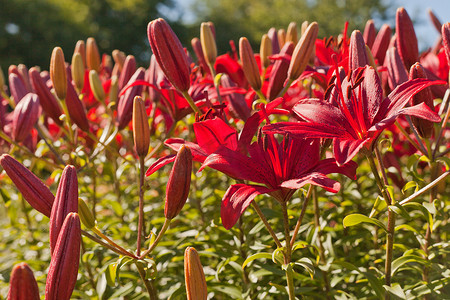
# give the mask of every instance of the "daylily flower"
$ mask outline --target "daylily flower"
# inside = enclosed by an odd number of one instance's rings
[[[338,92],[330,93],[330,99],[310,99],[300,100],[293,108],[293,112],[308,122],[282,122],[265,126],[263,130],[268,133],[289,133],[296,137],[325,138],[333,138],[334,155],[339,165],[347,163],[364,147],[370,150],[372,143],[384,129],[394,123],[399,115],[411,115],[434,122],[440,122],[439,116],[423,103],[415,106],[404,108],[412,96],[431,85],[446,84],[442,81],[431,81],[423,79],[417,79],[406,82],[396,87],[386,98],[382,98],[381,82],[376,72],[372,67],[367,66],[363,68],[359,68],[341,82],[338,75],[334,85]]]
[[[288,201],[296,190],[307,184],[319,186],[331,192],[337,192],[340,187],[340,183],[325,176],[331,173],[340,173],[354,179],[357,165],[352,162],[338,168],[334,159],[328,159],[320,160],[320,143],[318,139],[293,139],[286,135],[280,144],[273,135],[266,135],[260,134],[257,141],[251,144],[248,150],[250,157],[245,155],[238,151],[223,147],[218,148],[215,152],[207,157],[199,171],[208,166],[238,180],[246,180],[262,184],[260,185],[238,183],[230,186],[222,199],[221,213],[222,223],[226,229],[230,229],[257,195],[268,193],[278,201],[283,202]]]

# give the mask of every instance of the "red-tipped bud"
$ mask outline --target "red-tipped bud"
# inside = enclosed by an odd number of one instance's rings
[[[365,44],[364,39],[362,35],[359,30],[354,30],[352,33],[350,40],[349,49],[349,70],[354,70],[358,68],[359,67],[363,67],[369,64],[365,48]]]
[[[386,54],[387,49],[388,49],[391,37],[391,29],[389,25],[385,24],[384,24],[379,31],[376,37],[372,47],[371,49],[374,57],[378,60],[378,65],[383,65]]]
[[[17,67],[17,70],[20,75],[20,77],[23,81],[26,88],[28,92],[32,92],[32,88],[30,80],[28,73],[29,71],[27,67],[23,64],[19,64]]]
[[[200,39],[205,59],[207,63],[208,64],[212,66],[214,65],[217,55],[217,50],[215,38],[213,31],[212,24],[211,22],[204,22],[201,24],[200,35]]]
[[[15,103],[18,104],[20,101],[28,92],[22,80],[18,75],[14,73],[10,73],[9,76],[9,84],[11,95],[13,98]]]
[[[272,71],[272,75],[270,76],[268,88],[268,97],[270,100],[274,100],[283,88],[285,81],[287,78],[287,73],[289,68],[290,62],[289,58],[292,54],[294,50],[294,44],[290,42],[291,43],[286,43],[283,47],[280,52],[280,59],[276,60],[273,66]]]
[[[434,127],[433,122],[420,118],[411,116],[412,123],[422,138],[430,138],[433,132]],[[434,111],[433,95],[430,88],[428,87],[417,93],[411,98],[411,105],[417,105],[423,103],[425,103],[430,109]],[[411,67],[409,77],[410,80],[418,78],[423,78],[427,79],[426,73],[424,68],[418,62]]]
[[[266,34],[265,33],[262,37],[260,48],[260,55],[261,63],[264,68],[267,68],[270,64],[270,60],[269,58],[272,54],[272,44],[270,39],[268,35]]]
[[[65,60],[63,52],[60,47],[55,47],[52,53],[50,65],[50,76],[55,92],[59,99],[65,99],[67,91],[67,78],[66,73]]]
[[[407,81],[408,81],[408,74],[403,64],[396,48],[392,46],[387,52],[385,61],[385,65],[388,70],[388,81],[390,89],[393,90],[399,85]]]
[[[133,100],[135,96],[140,96],[143,89],[143,85],[137,85],[127,89],[125,93],[119,98],[117,108],[117,120],[119,129],[125,128],[132,119],[132,114]],[[130,79],[127,85],[131,84],[138,80],[144,80],[145,76],[145,71],[143,68],[139,68]]]
[[[164,74],[158,64],[154,55],[152,55],[151,58],[149,67],[145,75],[146,81],[153,85],[155,87],[149,87],[149,93],[148,91],[149,99],[154,103],[158,103],[161,97],[160,92],[155,89],[159,88],[161,82],[164,78]],[[203,59],[203,67],[206,71],[208,69],[206,64]],[[197,38],[199,44],[201,43],[200,42]],[[200,47],[201,49],[201,44]]]
[[[50,91],[46,84],[41,77],[40,73],[37,69],[33,67],[29,71],[30,76],[32,85],[35,92],[39,97],[40,104],[43,110],[53,119],[56,124],[62,124],[62,122],[59,118],[62,113],[62,108],[57,100]]]
[[[30,267],[25,263],[21,263],[14,266],[12,270],[10,280],[10,285],[7,300],[38,300],[40,299],[38,286],[33,273]]]
[[[101,64],[100,55],[95,39],[93,37],[89,37],[87,40],[86,45],[86,64],[88,69],[90,70],[94,70],[98,72],[100,72],[100,68]]]
[[[377,33],[376,34],[376,29],[374,23],[375,22],[371,19],[366,22],[366,23],[363,35],[365,43],[369,46],[370,50],[371,49],[375,40]]]
[[[315,48],[315,40],[316,40],[319,28],[317,22],[314,22],[309,25],[307,29],[296,46],[293,53],[288,72],[288,76],[291,80],[295,80],[302,74],[306,67],[312,55]]]
[[[71,64],[71,71],[72,79],[78,91],[80,91],[84,88],[85,69],[82,57],[80,53],[74,53]]]
[[[442,40],[444,48],[445,53],[447,58],[447,62],[450,67],[450,22],[446,22],[442,27]]]
[[[17,188],[21,193],[26,201],[35,209],[48,217],[50,217],[53,204],[55,198],[47,186],[35,175],[24,166],[8,154],[3,154],[0,158],[0,163],[1,165]]]
[[[148,117],[146,111],[144,100],[140,96],[135,96],[133,104],[133,113],[132,117],[133,125],[133,134],[135,149],[139,157],[145,157],[148,152],[150,141],[150,130],[148,122]]]
[[[125,60],[118,81],[118,89],[120,90],[125,86],[132,76],[136,71],[136,60],[134,56],[132,55],[128,55]]]
[[[89,123],[85,107],[83,103],[80,99],[72,84],[69,81],[67,84],[67,88],[66,103],[70,118],[80,129],[86,132],[89,131]]]
[[[75,166],[67,165],[65,168],[61,176],[51,213],[49,226],[50,246],[52,254],[54,253],[55,247],[64,221],[67,215],[72,212],[78,212],[78,184],[76,170]]]
[[[179,214],[187,199],[189,193],[190,187],[192,168],[192,157],[191,150],[187,147],[183,145],[178,152],[172,169],[169,176],[166,190],[165,209],[164,213],[167,219],[172,219]]]
[[[397,45],[399,54],[406,68],[409,69],[414,63],[418,61],[419,54],[418,47],[418,43],[413,24],[408,14],[404,8],[401,7],[397,9],[396,18],[396,25]]]
[[[45,300],[69,300],[71,296],[77,280],[80,255],[81,229],[79,217],[77,213],[69,213],[65,218],[58,236],[49,268],[46,282],[45,295]]]
[[[78,40],[80,41],[77,41],[74,51],[74,55],[75,53],[79,53],[81,56],[84,68],[86,67],[86,49],[85,42],[82,40]]]
[[[273,54],[277,54],[280,52],[280,48],[277,35],[277,30],[273,27],[269,29],[268,34],[269,37],[271,41],[272,45],[272,52]]]
[[[193,38],[191,41],[191,45],[197,58],[198,64],[203,70],[205,72],[209,72],[209,68],[206,62],[206,60],[203,51],[200,39],[198,38]],[[152,60],[153,58],[155,56],[152,56]]]
[[[33,93],[28,93],[17,105],[14,110],[13,114],[12,127],[12,134],[13,138],[16,142],[20,142],[24,141],[27,136],[30,135],[31,131],[39,117],[39,99],[37,95]]]
[[[256,91],[260,90],[262,85],[259,71],[258,67],[253,51],[249,42],[247,38],[242,37],[239,42],[239,49],[242,66],[244,73],[251,87]]]
[[[295,22],[291,22],[288,26],[288,28],[286,32],[286,38],[285,42],[291,42],[295,44],[297,44],[298,40],[298,36],[297,23]]]
[[[159,65],[168,79],[174,87],[183,92],[188,90],[190,86],[190,70],[187,56],[179,40],[167,22],[164,19],[160,18],[150,22],[148,25],[148,38],[153,52]]]
[[[442,24],[435,14],[433,12],[431,9],[428,9],[428,13],[431,20],[434,26],[439,33],[441,32]]]
[[[207,300],[207,288],[206,281],[201,262],[198,254],[194,247],[187,247],[185,251],[184,258],[184,263],[185,279],[187,299],[190,300]]]

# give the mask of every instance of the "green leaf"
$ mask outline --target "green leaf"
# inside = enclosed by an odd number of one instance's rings
[[[403,218],[407,220],[411,220],[411,217],[407,211],[402,206],[397,203],[394,205],[392,205],[388,207],[388,208],[398,215],[402,216]]]
[[[116,283],[115,282],[117,273],[117,269],[118,263],[116,262],[108,265],[107,269],[105,271],[106,280],[108,285],[112,287],[115,287]]]
[[[423,206],[427,209],[430,214],[435,215],[436,213],[436,208],[434,202],[430,203],[431,202],[423,202]]]
[[[402,193],[405,194],[405,193],[408,189],[415,188],[415,191],[413,192],[417,192],[419,189],[419,185],[414,181],[408,181],[410,182],[406,183],[402,189]]]
[[[383,286],[386,290],[387,291],[391,294],[395,296],[400,298],[401,299],[407,299],[405,294],[403,290],[400,286],[399,284],[394,284],[391,286],[383,285]]]
[[[242,268],[244,268],[251,262],[256,259],[264,258],[265,259],[272,259],[272,254],[270,253],[258,253],[253,255],[252,255],[246,259],[242,265]]]
[[[295,262],[295,265],[301,266],[303,268],[307,270],[310,275],[310,276],[312,280],[315,273],[315,270],[313,262],[308,258],[304,257],[305,258],[301,258],[299,261]]]
[[[392,262],[392,275],[396,275],[395,274],[398,270],[400,267],[409,262],[413,262],[421,264],[428,264],[429,262],[423,258],[419,256],[415,255],[405,255],[396,259]]]
[[[384,224],[378,220],[371,218],[361,214],[353,214],[346,216],[343,221],[343,223],[344,227],[348,227],[356,225],[362,223],[369,223],[377,226],[381,228],[386,232],[387,232],[387,230]]]

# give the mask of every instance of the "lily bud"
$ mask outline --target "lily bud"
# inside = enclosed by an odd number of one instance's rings
[[[350,40],[349,47],[349,70],[354,70],[358,68],[359,67],[363,67],[368,64],[368,60],[365,49],[365,44],[364,39],[362,35],[359,30],[354,30],[352,33]]]
[[[146,111],[144,100],[140,96],[135,96],[133,104],[133,113],[132,117],[133,125],[133,134],[135,149],[139,157],[145,157],[148,152],[150,141],[150,130],[148,122],[148,117]]]
[[[187,247],[185,251],[184,258],[184,263],[185,279],[187,299],[190,300],[198,300],[207,299],[207,288],[206,281],[201,262],[198,254],[194,247]]]
[[[260,55],[261,63],[265,69],[266,68],[270,65],[270,60],[269,58],[272,54],[272,43],[268,35],[266,34],[265,33],[262,37],[260,48]]]
[[[50,65],[50,76],[55,92],[59,99],[65,99],[67,91],[67,82],[65,62],[63,51],[60,47],[55,47],[52,53]]]
[[[100,58],[100,54],[95,40],[92,36],[87,39],[86,48],[86,60],[87,68],[90,70],[94,70],[98,72],[100,72],[100,65],[101,61]]]
[[[53,204],[55,198],[47,186],[35,175],[24,166],[8,154],[3,154],[0,158],[0,164],[25,199],[32,207],[46,216],[50,217]]]
[[[447,58],[447,62],[450,67],[450,22],[446,22],[442,27],[442,40],[445,53]]]
[[[40,299],[38,286],[33,273],[30,267],[25,263],[21,263],[14,266],[11,273],[9,289],[7,300],[38,300]]]
[[[114,102],[116,104],[113,106],[117,105],[118,95],[119,90],[118,87],[118,77],[115,75],[111,77],[111,84],[109,92],[109,97],[108,95],[109,100],[109,104],[111,104],[111,106]]]
[[[125,60],[123,66],[122,70],[119,77],[118,84],[118,90],[120,90],[125,86],[132,76],[136,71],[136,60],[134,56],[132,55],[128,55]]]
[[[286,33],[284,29],[279,29],[277,33],[278,43],[279,43],[279,47],[282,48],[286,42]]]
[[[1,93],[4,89],[5,81],[4,74],[0,66],[0,91]]]
[[[285,42],[292,42],[297,45],[298,39],[297,22],[291,22],[288,27],[286,34],[286,37]]]
[[[87,67],[86,66],[86,49],[85,42],[82,40],[78,40],[80,41],[77,41],[74,51],[74,55],[77,53],[79,53],[81,56],[83,64],[83,68]]]
[[[91,70],[89,73],[89,79],[90,87],[94,96],[97,100],[98,101],[102,103],[105,103],[105,92],[98,74],[96,70]]]
[[[126,58],[125,54],[121,51],[116,49],[112,52],[113,59],[116,65],[118,65],[119,71],[122,71]]]
[[[213,66],[215,62],[217,55],[217,50],[215,38],[213,31],[211,27],[212,22],[204,22],[202,23],[201,24],[200,35],[200,39],[205,59],[208,65],[209,65]]]
[[[230,105],[230,111],[232,115],[244,121],[244,122],[251,116],[251,111],[247,104],[245,100],[245,96],[243,94],[234,93],[224,96],[224,98]],[[227,74],[223,74],[221,78],[221,84],[225,89],[238,87],[238,85],[233,81],[231,79]]]
[[[433,12],[431,9],[428,9],[428,13],[431,20],[436,29],[439,33],[441,32],[442,24],[435,14]]]
[[[314,22],[309,25],[307,29],[296,46],[293,53],[288,72],[288,76],[291,80],[295,80],[302,74],[306,67],[313,53],[315,46],[315,40],[316,40],[319,28],[317,22]]]
[[[119,98],[117,105],[117,120],[119,129],[125,128],[131,120],[132,116],[133,100],[135,96],[140,96],[143,90],[143,85],[137,85],[127,89],[125,93]],[[144,80],[145,76],[145,71],[143,68],[139,68],[130,79],[127,84],[127,85],[131,84],[136,81],[140,80]]]
[[[190,68],[187,56],[179,40],[167,22],[164,19],[160,18],[150,22],[148,25],[148,38],[153,52],[159,65],[168,79],[175,88],[182,92],[184,92],[188,90],[190,86]]]
[[[290,61],[287,57],[291,57],[294,50],[294,43],[290,42],[284,45],[279,54],[281,58],[275,61],[272,70],[272,74],[270,77],[268,87],[268,92],[267,92],[269,100],[274,100],[283,88],[285,81],[286,81],[288,69],[289,69]]]
[[[168,182],[167,184],[165,202],[165,217],[168,219],[172,219],[179,214],[187,199],[189,193],[190,187],[192,168],[192,154],[190,149],[183,145],[178,152],[172,169],[170,173]]]
[[[262,84],[258,67],[253,51],[249,42],[247,38],[241,37],[239,44],[239,49],[242,66],[244,73],[250,85],[253,89],[257,91],[261,89]]]
[[[17,67],[17,70],[20,76],[20,77],[23,81],[26,88],[28,92],[30,92],[32,91],[32,87],[30,81],[28,73],[29,71],[27,67],[23,64],[19,64]]]
[[[387,49],[388,49],[390,43],[391,35],[391,29],[389,25],[385,24],[384,24],[379,31],[376,37],[372,47],[371,49],[374,57],[378,60],[378,65],[383,65]]]
[[[368,61],[368,65],[372,66],[374,69],[375,70],[377,69],[376,66],[374,58],[370,49],[368,45],[366,43],[365,48],[365,50]]]
[[[87,117],[87,113],[85,107],[83,103],[80,99],[72,84],[69,81],[67,84],[67,88],[66,103],[68,111],[70,118],[79,128],[85,132],[89,131],[89,122]]]
[[[363,35],[364,40],[366,45],[368,45],[371,50],[376,37],[376,29],[374,23],[375,22],[371,19],[366,22],[366,23]]]
[[[434,127],[433,122],[420,118],[411,115],[411,120],[414,126],[417,130],[420,136],[427,139],[431,137]],[[425,103],[430,109],[434,111],[434,105],[433,100],[434,98],[432,94],[431,89],[427,87],[414,95],[411,99],[411,105],[417,105],[423,103]],[[427,79],[427,74],[426,76],[425,70],[420,63],[416,63],[410,68],[409,79],[412,80],[418,78],[423,78]]]
[[[308,29],[309,23],[308,21],[304,21],[301,26],[301,35],[303,35],[306,31],[307,27]]]
[[[272,54],[278,54],[280,50],[280,47],[278,42],[277,31],[274,27],[273,27],[269,29],[268,34],[269,38],[270,38],[272,45]]]
[[[13,138],[16,142],[20,142],[24,141],[26,137],[30,135],[31,131],[39,117],[39,99],[37,95],[33,93],[28,93],[17,105],[14,110],[13,114],[12,127],[12,134]]]
[[[51,211],[49,227],[50,245],[52,255],[53,255],[63,223],[67,215],[72,212],[78,212],[78,186],[76,168],[71,165],[67,165],[62,174],[57,190],[54,204]]]
[[[191,45],[197,58],[197,64],[202,68],[203,72],[210,72],[209,68],[206,62],[206,61],[202,47],[201,42],[199,38],[193,38],[191,41]],[[153,59],[156,63],[156,61],[153,57],[155,56],[152,56],[150,67],[152,64]]]
[[[80,53],[74,53],[73,58],[72,56],[71,69],[72,79],[78,91],[82,90],[84,86],[85,68],[83,63],[83,59]]]
[[[10,73],[9,76],[9,84],[11,95],[13,98],[16,105],[17,105],[24,96],[28,93],[22,80],[18,75],[14,73]]]
[[[29,71],[29,74],[31,79],[31,83],[35,92],[39,97],[40,104],[42,108],[53,120],[57,124],[61,125],[62,121],[58,118],[62,115],[62,108],[57,100],[50,91],[46,84],[41,77],[40,73],[36,68],[32,67]]]
[[[78,212],[80,219],[84,226],[88,229],[90,229],[96,226],[96,222],[94,217],[91,211],[88,207],[84,200],[80,198],[78,198]]]
[[[397,45],[399,54],[406,68],[409,69],[414,63],[418,61],[419,55],[418,47],[418,43],[413,24],[408,14],[404,8],[401,7],[397,9],[396,16],[396,25]]]
[[[408,81],[408,74],[403,64],[396,48],[392,46],[387,52],[385,61],[385,65],[388,70],[388,81],[390,89],[393,90],[399,85],[407,81]]]
[[[45,300],[69,300],[71,296],[77,280],[80,255],[81,229],[79,215],[75,213],[69,213],[65,218],[58,236],[49,268],[46,282],[45,293]]]

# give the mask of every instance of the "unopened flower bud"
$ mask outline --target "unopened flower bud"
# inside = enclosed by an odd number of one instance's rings
[[[376,36],[376,29],[374,23],[375,22],[371,19],[366,22],[365,28],[363,33],[363,37],[366,45],[371,49],[375,40]]]
[[[64,219],[62,226],[55,245],[50,264],[47,277],[45,291],[45,300],[69,300],[71,296],[77,280],[78,271],[80,256],[81,230],[79,214],[75,213],[69,213]]]
[[[80,41],[77,41],[74,51],[74,55],[75,53],[79,53],[80,54],[82,59],[83,67],[86,68],[86,49],[85,42],[82,40],[78,40]]]
[[[89,132],[89,122],[87,117],[87,113],[85,107],[83,103],[80,99],[72,84],[68,81],[67,88],[66,103],[68,111],[70,118],[79,128],[85,132]]]
[[[96,226],[96,222],[94,217],[91,211],[88,207],[84,200],[80,198],[78,198],[78,212],[80,219],[84,226],[88,229],[90,229]]]
[[[441,32],[442,24],[440,21],[431,9],[428,9],[428,13],[431,20],[436,29],[439,33]]]
[[[388,47],[389,47],[391,36],[391,29],[389,25],[385,24],[384,24],[379,31],[374,41],[373,45],[371,49],[374,57],[378,60],[378,65],[383,65]]]
[[[376,66],[374,58],[370,49],[368,45],[366,44],[365,46],[366,54],[368,61],[368,65],[372,66],[375,70],[377,69]]]
[[[172,169],[170,173],[166,189],[165,208],[164,214],[167,219],[172,219],[179,214],[187,199],[189,193],[190,187],[192,168],[192,154],[190,149],[183,145],[178,152]]]
[[[358,68],[359,67],[363,67],[368,64],[368,60],[365,49],[365,44],[364,39],[360,31],[355,29],[352,33],[350,40],[349,47],[349,70],[354,70]]]
[[[33,93],[28,93],[17,105],[14,110],[13,114],[12,127],[12,134],[13,138],[16,142],[20,142],[24,141],[26,137],[30,135],[31,131],[39,117],[39,99],[37,95]]]
[[[87,39],[86,46],[86,60],[87,68],[90,70],[94,70],[98,72],[100,72],[100,65],[101,61],[100,58],[100,54],[95,40],[92,36]]]
[[[108,95],[109,100],[109,104],[114,106],[117,105],[118,95],[119,91],[118,86],[118,77],[115,75],[111,77],[111,84],[109,92],[109,97]]]
[[[133,114],[132,118],[133,124],[133,134],[135,149],[139,157],[145,157],[148,152],[150,141],[150,130],[148,122],[148,117],[146,111],[144,100],[140,96],[135,96],[133,104]]]
[[[119,71],[122,71],[126,58],[125,54],[121,51],[116,49],[112,52],[113,59],[116,65],[118,65],[119,69]]]
[[[50,217],[53,204],[55,198],[47,186],[35,175],[11,156],[7,154],[3,154],[0,158],[0,164],[25,199],[32,207],[46,216]]]
[[[291,22],[288,27],[288,28],[286,32],[286,37],[285,42],[294,42],[292,43],[297,44],[298,40],[298,36],[297,23],[295,22]]]
[[[306,67],[312,55],[315,48],[315,40],[316,40],[319,28],[317,22],[314,22],[309,25],[307,29],[296,46],[293,53],[288,72],[288,76],[291,80],[295,80],[302,74]]]
[[[118,90],[120,91],[125,86],[136,71],[136,60],[134,56],[132,55],[128,55],[125,60],[123,66],[122,70],[119,77],[118,84]]]
[[[21,263],[14,266],[11,273],[9,289],[7,300],[38,300],[40,299],[38,286],[33,273],[30,267],[25,263]]]
[[[23,97],[28,93],[24,84],[22,80],[18,75],[14,73],[10,73],[9,76],[9,84],[11,95],[12,96],[15,103],[16,104],[18,104]]]
[[[256,91],[260,90],[262,85],[259,71],[258,67],[253,51],[249,42],[247,38],[241,37],[239,44],[239,49],[242,66],[244,73],[251,87]]]
[[[52,53],[50,65],[50,77],[56,94],[59,99],[65,99],[67,91],[67,82],[65,62],[63,51],[60,47],[55,47]]]
[[[271,41],[272,45],[272,54],[278,54],[280,50],[280,48],[277,35],[277,30],[273,27],[269,29],[268,34],[269,37]]]
[[[197,60],[198,65],[202,68],[204,72],[209,72],[209,68],[206,62],[206,61],[202,47],[201,42],[199,38],[193,38],[191,41],[191,45],[193,49],[195,54],[196,54]],[[156,63],[156,61],[154,58],[154,56],[152,56],[150,67],[152,64],[153,59]]]
[[[269,81],[268,88],[268,92],[267,92],[269,100],[274,100],[283,88],[287,76],[288,68],[289,70],[290,61],[287,57],[291,57],[294,50],[294,43],[290,42],[284,45],[279,54],[281,58],[275,61]]]
[[[408,74],[402,62],[396,47],[392,47],[387,50],[385,61],[385,66],[387,67],[388,73],[387,71],[388,77],[388,83],[391,90],[393,90],[399,85],[407,81],[408,81]]]
[[[397,45],[399,54],[406,68],[409,69],[414,63],[418,61],[419,55],[418,47],[418,43],[413,24],[408,14],[404,8],[401,7],[397,9],[396,16],[396,25]]]
[[[180,91],[185,92],[190,88],[190,69],[187,56],[179,40],[167,22],[164,19],[160,18],[150,22],[148,25],[148,38],[153,52],[159,65],[172,85]]]
[[[204,22],[201,24],[200,35],[200,39],[205,59],[207,63],[207,64],[213,66],[215,62],[217,55],[217,50],[215,38],[211,27],[212,22]]]
[[[84,86],[85,70],[83,62],[83,59],[80,53],[74,53],[73,58],[72,56],[71,69],[72,79],[78,91],[82,90]]]
[[[105,103],[105,92],[98,74],[96,70],[91,70],[89,73],[89,79],[90,87],[94,96],[97,100],[98,101],[102,103]]]
[[[450,22],[446,22],[442,27],[442,41],[445,53],[447,58],[447,62],[450,67]]]
[[[135,96],[140,96],[143,90],[143,85],[137,85],[127,89],[123,95],[119,99],[117,105],[117,118],[118,126],[120,130],[126,127],[131,120],[133,112],[132,113],[133,107],[133,100]],[[139,68],[133,75],[128,82],[127,85],[131,84],[139,80],[144,80],[145,76],[145,71],[143,68]]]
[[[266,34],[265,33],[262,37],[260,48],[260,55],[261,63],[265,69],[266,68],[270,65],[270,60],[269,58],[272,54],[272,43],[268,35]]]
[[[301,35],[303,35],[306,31],[307,27],[308,29],[309,23],[308,21],[304,21],[301,26]]]
[[[185,279],[187,299],[190,300],[207,300],[207,288],[206,281],[201,262],[198,254],[194,247],[187,247],[185,251],[184,258],[184,263]]]
[[[75,166],[69,165],[64,168],[57,190],[54,204],[51,211],[49,227],[50,245],[52,255],[53,254],[63,223],[67,215],[72,212],[78,212],[78,184],[76,170]]]

